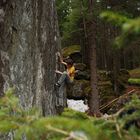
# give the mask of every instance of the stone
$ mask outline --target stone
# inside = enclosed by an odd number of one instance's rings
[[[98,81],[109,81],[110,79],[110,77],[109,72],[101,70],[96,72],[98,73]]]
[[[74,65],[76,70],[85,71],[87,66],[85,65],[87,64],[81,63],[75,63]]]
[[[85,89],[89,86],[89,81],[85,80],[74,80],[74,83],[73,84],[68,86],[67,89],[67,97],[70,99],[83,99],[88,96],[88,93],[85,93]]]
[[[75,77],[76,80],[83,80],[81,79],[86,80],[90,80],[90,76],[89,71],[80,71],[80,70],[76,72]]]
[[[80,49],[81,50],[79,45],[71,45],[73,46],[69,46],[62,49],[62,53],[65,59],[67,56],[69,56],[74,53],[80,53]]]
[[[79,45],[74,45],[72,46],[66,47],[62,49],[62,53],[64,58],[68,57],[68,55],[71,59],[72,57],[72,59],[74,62],[75,63],[81,63],[82,61],[81,49]]]
[[[81,63],[82,61],[82,56],[80,52],[77,52],[72,54],[71,53],[70,57],[73,61],[75,63]]]

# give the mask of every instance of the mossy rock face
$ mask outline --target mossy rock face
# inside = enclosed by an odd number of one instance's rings
[[[106,96],[114,94],[112,85],[108,84],[109,85],[100,85],[99,87],[99,91],[101,96]]]
[[[70,99],[84,99],[87,95],[87,93],[85,93],[85,89],[88,87],[89,87],[90,82],[86,80],[74,80],[74,83],[73,84],[68,86],[67,89],[67,97]]]
[[[86,69],[87,70],[81,71],[81,70],[76,73],[76,75],[75,79],[77,80],[81,79],[90,80],[90,70]],[[102,82],[105,81],[105,82],[110,80],[111,79],[109,75],[106,71],[98,71],[98,79],[99,83],[101,80]]]
[[[82,79],[86,80],[90,80],[90,75],[88,70],[84,71],[80,71],[76,72],[75,77],[76,80],[82,80]]]
[[[75,63],[74,65],[76,70],[85,71],[87,66],[85,65],[87,64],[81,63]]]
[[[101,70],[97,72],[98,76],[98,81],[108,81],[112,78],[110,78],[110,73],[106,71],[101,71]]]
[[[72,46],[66,47],[62,49],[62,53],[64,57],[70,56],[71,54],[79,52],[77,53],[79,53],[81,49],[80,50],[80,45],[74,45]]]
[[[70,57],[73,61],[75,63],[81,63],[82,61],[82,57],[81,53],[77,52],[72,54],[71,53]]]
[[[72,58],[75,64],[76,63],[81,63],[82,61],[82,56],[80,50],[81,52],[81,49],[79,45],[75,45],[67,47],[66,47],[62,49],[62,53],[64,58],[68,57],[69,55],[71,59]]]

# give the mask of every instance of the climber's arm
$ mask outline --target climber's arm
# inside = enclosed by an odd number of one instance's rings
[[[61,63],[65,65],[67,65],[67,63],[63,61],[63,59],[60,53],[61,52],[57,52],[57,56],[58,56]]]
[[[67,63],[63,61],[61,63],[67,66]]]
[[[62,75],[63,73],[61,71],[57,70],[56,69],[55,73],[60,74]]]

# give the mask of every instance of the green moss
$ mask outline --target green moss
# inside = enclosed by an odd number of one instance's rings
[[[98,75],[98,80],[101,81],[106,81],[110,80],[110,78],[107,73],[107,71],[102,70],[98,70],[100,71],[97,71]]]
[[[87,95],[91,93],[91,87],[89,86],[87,86],[84,91],[85,94]]]
[[[66,57],[72,54],[73,53],[80,52],[80,45],[71,45],[73,46],[66,47],[62,49],[62,53],[64,57]]]
[[[129,84],[138,85],[140,85],[140,79],[132,78],[131,77],[128,81]]]
[[[75,111],[69,108],[65,108],[64,111],[61,116],[64,117],[74,119],[82,120],[89,119],[89,117],[84,113],[77,111]]]
[[[140,68],[136,68],[138,69],[131,70],[129,71],[131,79],[132,78],[140,78]]]

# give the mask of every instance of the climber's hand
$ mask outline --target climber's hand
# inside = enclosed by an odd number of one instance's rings
[[[58,52],[56,53],[59,58],[61,57],[61,56],[60,52]]]

